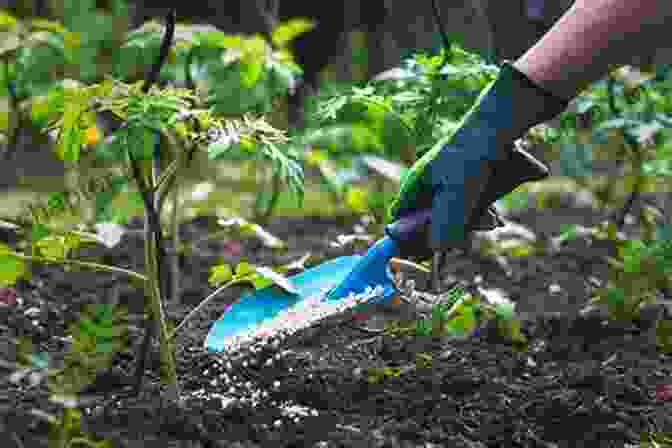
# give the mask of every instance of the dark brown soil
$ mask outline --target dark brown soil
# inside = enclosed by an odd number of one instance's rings
[[[137,346],[142,337],[142,295],[121,278],[94,272],[66,272],[58,266],[36,266],[33,278],[17,285],[21,305],[0,308],[1,360],[15,361],[14,337],[29,336],[40,350],[54,354],[63,350],[64,325],[75,318],[82,304],[96,302],[118,284],[122,300],[133,311],[131,332],[135,347],[115,357],[113,375],[99,378],[96,387],[99,397],[82,409],[85,429],[112,442],[114,447],[424,447],[622,447],[638,443],[643,432],[672,431],[668,403],[655,399],[656,386],[671,383],[672,359],[653,350],[649,333],[638,326],[608,322],[598,315],[580,316],[576,313],[590,297],[591,290],[607,277],[604,256],[610,248],[579,239],[559,252],[507,260],[508,265],[475,254],[450,258],[442,277],[446,283],[456,280],[488,290],[498,289],[518,304],[531,345],[522,353],[486,332],[470,340],[372,335],[352,325],[342,325],[288,339],[280,347],[260,352],[245,365],[202,348],[206,331],[240,291],[232,291],[215,300],[177,338],[178,373],[184,401],[182,407],[162,401],[156,348],[149,364],[141,397],[132,397],[122,387],[135,366]],[[1,447],[47,447],[48,425],[30,410],[58,413],[58,407],[49,402],[46,387],[11,383],[3,373],[0,400]],[[338,255],[328,244],[340,233],[351,233],[355,219],[304,219],[275,219],[268,229],[288,242],[291,250],[282,256],[247,243],[243,245],[243,256],[253,262],[289,261],[309,252],[327,257]],[[184,260],[182,303],[167,304],[167,316],[176,323],[213,290],[207,283],[208,269],[225,250],[219,241]],[[551,211],[529,210],[515,218],[545,239],[564,222],[589,224],[603,218],[593,211],[569,207]],[[105,263],[142,270],[142,243],[140,232],[129,232],[114,250],[92,249],[86,255],[104,254]],[[366,368],[385,366],[409,367],[404,374],[380,384],[367,383]],[[201,218],[183,227],[185,239],[204,234],[213,221]],[[434,356],[430,367],[415,367],[415,354],[422,351]],[[250,402],[254,389],[267,392],[256,403]],[[418,278],[417,289],[428,289],[427,278]]]

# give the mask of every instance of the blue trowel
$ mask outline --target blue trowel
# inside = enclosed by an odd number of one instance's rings
[[[323,301],[340,301],[352,294],[358,295],[377,287],[381,292],[370,299],[368,303],[382,303],[390,301],[398,292],[391,275],[389,265],[392,258],[427,257],[433,254],[428,244],[428,238],[431,215],[431,209],[423,209],[385,226],[386,236],[370,247],[366,254],[339,257],[289,277],[294,294],[275,286],[269,286],[242,297],[227,309],[211,328],[205,340],[205,348],[216,351],[222,351],[230,339],[252,330],[262,323],[272,319],[305,299],[323,293]],[[492,230],[504,224],[490,204],[525,182],[542,180],[548,176],[548,168],[529,154],[517,146],[495,172],[476,210],[474,222],[467,228],[483,231]]]

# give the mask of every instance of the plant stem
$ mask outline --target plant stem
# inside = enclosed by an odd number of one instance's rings
[[[171,288],[172,297],[170,297],[171,302],[176,303],[180,297],[180,280],[181,278],[180,265],[179,261],[180,257],[176,251],[180,244],[179,225],[179,184],[175,183],[173,190],[173,206],[171,216],[172,238],[173,252],[170,258],[171,270],[170,282],[172,283]]]
[[[169,336],[172,340],[176,334],[186,323],[189,320],[211,301],[215,297],[223,290],[238,282],[238,280],[234,280],[224,284],[217,289],[200,302],[180,323],[170,334]]]
[[[113,266],[96,263],[65,259],[57,259],[45,257],[26,255],[16,252],[7,250],[7,251],[4,250],[0,253],[10,255],[17,258],[30,261],[34,261],[46,263],[51,263],[71,265],[98,270],[107,272],[124,274],[124,275],[135,278],[144,282],[148,281],[147,277],[137,272]]]

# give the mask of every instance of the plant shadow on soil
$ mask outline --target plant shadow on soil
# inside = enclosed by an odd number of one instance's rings
[[[524,313],[523,328],[531,343],[522,353],[485,332],[475,338],[460,341],[426,337],[398,337],[368,334],[352,325],[334,325],[308,329],[283,341],[279,347],[262,350],[245,360],[234,360],[202,348],[205,335],[226,304],[242,291],[232,290],[213,301],[177,336],[176,358],[184,403],[180,408],[162,402],[158,371],[158,350],[154,348],[141,397],[130,397],[113,387],[113,376],[100,381],[99,395],[93,404],[81,409],[86,430],[111,441],[114,447],[158,447],[181,446],[238,447],[622,447],[639,441],[642,432],[672,431],[667,403],[655,399],[655,386],[670,383],[671,357],[652,351],[650,333],[635,325],[629,327],[605,322],[599,315],[580,317],[575,311],[590,298],[589,276],[605,280],[606,263],[600,259],[600,248],[576,242],[574,250],[511,260],[508,274],[493,261],[472,254],[450,259],[443,276],[446,282],[457,279],[473,286],[475,274],[481,276],[480,286],[502,288]],[[33,278],[17,284],[21,305],[0,308],[0,358],[15,361],[14,337],[30,337],[39,349],[52,353],[63,352],[64,324],[73,320],[83,303],[94,303],[115,285],[132,312],[131,341],[141,341],[142,295],[123,279],[102,273],[65,271],[58,266],[35,266]],[[338,255],[328,244],[340,233],[351,233],[355,219],[277,218],[267,228],[288,242],[290,250],[281,256],[245,242],[243,252],[251,262],[267,264],[295,259],[310,251],[328,258]],[[47,426],[29,413],[32,409],[55,412],[44,385],[31,388],[24,384],[12,384],[3,373],[0,400],[3,446],[47,447]],[[167,317],[178,323],[211,289],[207,284],[208,269],[223,252],[222,243],[207,244],[183,261],[182,303],[166,304]],[[86,249],[86,259],[98,254],[104,262],[141,271],[143,243],[137,226],[114,250]],[[558,211],[531,211],[516,218],[541,234],[559,222]],[[371,385],[364,373],[368,367],[409,367],[402,376]],[[132,374],[137,346],[115,356],[113,372]],[[202,217],[184,225],[184,241],[205,233],[213,221]],[[430,366],[415,366],[415,354],[422,351],[433,356]],[[563,293],[548,292],[550,283],[558,283]],[[427,279],[418,279],[418,290],[427,287]],[[180,440],[195,441],[196,445],[182,445]],[[25,312],[33,307],[40,311],[34,315]]]

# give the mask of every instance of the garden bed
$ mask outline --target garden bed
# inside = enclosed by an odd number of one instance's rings
[[[470,340],[373,334],[362,330],[368,322],[309,329],[245,360],[230,362],[224,354],[205,351],[202,344],[209,328],[241,290],[228,290],[204,309],[177,337],[176,358],[184,405],[180,408],[161,400],[158,349],[153,351],[141,397],[132,397],[124,386],[136,363],[136,350],[142,335],[142,294],[119,278],[101,273],[64,271],[62,267],[35,266],[33,278],[17,284],[19,303],[0,308],[0,359],[15,363],[14,337],[30,337],[37,348],[54,356],[65,349],[64,329],[85,303],[94,303],[118,285],[121,302],[130,305],[132,350],[115,356],[113,375],[102,379],[89,392],[97,397],[82,410],[83,429],[110,440],[115,448],[191,446],[179,441],[197,441],[201,446],[252,447],[621,447],[638,443],[643,433],[672,430],[668,405],[656,391],[671,382],[672,358],[655,352],[647,326],[606,322],[600,314],[578,315],[595,286],[606,279],[605,247],[579,239],[557,252],[503,260],[471,254],[450,258],[442,275],[445,284],[458,280],[470,288],[497,292],[517,303],[530,344],[526,351],[519,351],[485,331]],[[329,258],[342,254],[328,244],[340,234],[351,233],[357,219],[277,218],[267,228],[288,243],[290,250],[282,256],[245,242],[239,254],[221,242],[209,244],[183,262],[182,303],[166,304],[167,318],[178,323],[210,290],[207,271],[220,255],[234,262],[241,256],[256,264],[295,260],[308,252]],[[30,411],[57,412],[44,385],[14,384],[3,374],[0,398],[1,447],[47,447],[49,424]],[[565,208],[551,211],[527,210],[515,219],[544,239],[562,222],[592,224],[603,218],[592,210]],[[104,253],[106,263],[142,271],[142,232],[129,232],[113,251],[87,250],[87,255]],[[367,380],[368,368],[399,367],[403,373],[376,384]],[[210,220],[201,218],[183,226],[185,241],[205,233]],[[370,324],[378,317],[393,317],[395,309],[387,307],[372,312]],[[421,352],[431,355],[430,363],[418,365],[416,355]],[[417,277],[416,288],[427,291],[429,279]]]

